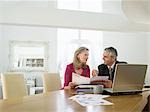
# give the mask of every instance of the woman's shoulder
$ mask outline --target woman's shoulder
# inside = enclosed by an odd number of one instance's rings
[[[73,68],[73,63],[71,63],[67,65],[67,67],[72,68]]]

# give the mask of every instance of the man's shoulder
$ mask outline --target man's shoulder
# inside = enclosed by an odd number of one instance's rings
[[[127,64],[127,62],[123,61],[116,61],[116,64]]]
[[[101,64],[97,67],[99,68],[103,68],[108,66],[104,64]]]

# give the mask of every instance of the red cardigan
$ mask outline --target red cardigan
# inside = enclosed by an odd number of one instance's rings
[[[68,86],[69,82],[72,82],[72,73],[74,72],[75,74],[75,70],[73,66],[73,63],[72,63],[68,65],[67,66],[65,72],[64,83],[64,87],[67,86]],[[81,76],[90,77],[90,69],[88,65],[87,66],[87,67],[83,69],[83,71],[81,75]]]

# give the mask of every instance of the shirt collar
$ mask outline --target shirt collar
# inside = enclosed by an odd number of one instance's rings
[[[111,66],[107,66],[109,69],[111,67],[113,69],[115,65],[116,62],[114,62]]]

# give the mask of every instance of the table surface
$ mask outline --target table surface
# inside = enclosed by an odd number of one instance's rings
[[[112,96],[105,98],[106,100],[111,102],[115,104],[111,105],[101,106],[90,106],[84,107],[80,105],[76,102],[69,99],[68,98],[74,95],[74,91],[72,90],[60,90],[58,91],[50,92],[46,93],[28,96],[22,97],[24,98],[10,99],[4,100],[0,100],[0,112],[141,112],[147,103],[147,98],[150,94],[150,91],[146,91],[140,94],[134,95],[128,95]]]

